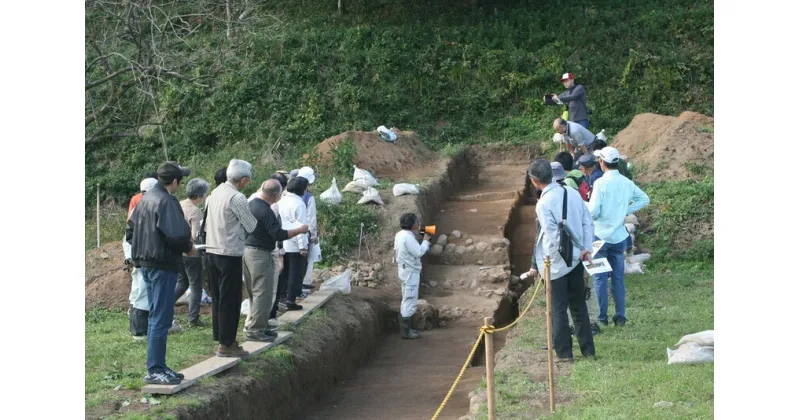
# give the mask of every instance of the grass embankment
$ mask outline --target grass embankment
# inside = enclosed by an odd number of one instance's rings
[[[146,341],[133,341],[128,330],[128,318],[125,313],[96,310],[86,313],[85,334],[85,407],[89,413],[94,410],[103,415],[112,414],[113,418],[172,418],[167,412],[178,406],[201,404],[203,400],[201,396],[183,393],[172,396],[154,396],[158,403],[147,406],[139,402],[141,398],[154,398],[141,392],[146,372]],[[183,332],[169,335],[166,365],[179,371],[213,356],[217,345],[213,340],[210,326],[202,328],[185,328]],[[267,375],[278,375],[293,367],[291,351],[283,344],[241,362],[235,369],[253,377],[263,377]],[[306,340],[305,334],[314,331],[327,323],[335,322],[325,309],[321,308],[308,315],[298,327],[284,327],[295,332],[291,340]],[[122,407],[122,415],[115,409],[104,409],[100,406],[118,405]],[[218,379],[214,376],[201,379],[200,384],[212,383]],[[186,317],[179,314],[176,318],[185,327],[188,323]],[[202,320],[210,325],[210,316],[201,316]],[[270,361],[265,364],[255,362],[261,360]],[[129,405],[133,410],[126,412]]]
[[[553,418],[623,419],[640,418],[713,418],[714,386],[714,365],[667,365],[666,348],[675,344],[684,335],[714,328],[713,221],[713,178],[709,177],[699,181],[667,182],[643,186],[651,199],[651,205],[639,214],[649,227],[636,238],[652,250],[653,258],[646,266],[644,275],[626,275],[628,324],[624,328],[606,327],[594,338],[598,359],[594,361],[581,360],[580,352],[575,341],[576,362],[567,376],[557,378],[556,394],[568,397],[568,402],[559,406]],[[496,376],[498,418],[530,418],[532,413],[549,417],[546,411],[531,403],[533,398],[547,406],[547,382],[531,380],[522,369],[498,369]],[[513,337],[507,340],[503,353],[539,351],[546,339],[544,312],[545,302],[542,294],[534,304],[541,308],[533,315],[528,315],[518,323]],[[661,401],[672,403],[670,407],[655,407]],[[613,314],[613,299],[609,297],[609,313]],[[478,419],[486,419],[485,404]],[[531,289],[522,300],[530,299]]]

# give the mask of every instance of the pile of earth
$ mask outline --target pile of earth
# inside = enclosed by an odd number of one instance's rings
[[[646,113],[635,116],[629,125],[617,135],[612,143],[623,155],[627,155],[633,165],[637,182],[675,181],[689,179],[695,179],[707,174],[713,175],[714,142],[713,125],[713,118],[687,110],[677,117]]]
[[[85,255],[85,310],[98,308],[115,309],[125,308],[129,306],[128,300],[131,284],[131,278],[130,273],[123,270],[124,257],[121,242],[115,241],[89,251]]]
[[[348,131],[329,138],[317,145],[315,150],[325,161],[332,157],[332,149],[336,148],[339,144],[348,139],[352,141],[355,147],[356,153],[353,163],[360,168],[368,170],[377,177],[405,175],[411,170],[430,165],[438,159],[438,154],[427,149],[422,143],[415,132],[391,129],[398,136],[395,142],[389,142],[382,140],[378,132]]]

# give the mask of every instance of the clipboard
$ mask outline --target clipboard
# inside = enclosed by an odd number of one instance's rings
[[[548,94],[544,96],[544,104],[547,105],[562,105],[562,103],[558,100],[557,96],[550,94]]]

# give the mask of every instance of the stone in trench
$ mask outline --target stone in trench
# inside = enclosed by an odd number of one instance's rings
[[[466,238],[465,245],[470,246],[468,245],[472,245],[474,244],[474,240],[471,238],[467,239]]]
[[[470,245],[466,247],[466,252],[469,253],[473,253],[475,250],[476,249],[474,245]]]
[[[439,236],[436,243],[441,246],[443,247],[447,245],[448,240],[447,235],[443,234]]]
[[[473,295],[476,296],[480,296],[484,294],[484,291],[481,289],[476,289],[473,291]]]
[[[504,238],[493,238],[491,242],[491,247],[494,249],[504,248],[505,244],[503,240]]]
[[[379,271],[383,270],[381,269],[383,268],[381,263],[377,263],[372,266],[372,267],[376,272]]]
[[[411,318],[412,328],[420,330],[429,330],[439,325],[439,310],[425,300],[418,300],[416,313]]]
[[[438,283],[438,282],[432,280],[428,282],[431,288],[432,286],[433,288],[437,287]]]
[[[452,289],[453,287],[452,281],[448,280],[443,283],[443,287],[447,289]]]
[[[507,277],[505,273],[498,273],[500,274],[495,274],[492,279],[492,283],[499,283],[505,281],[505,280]]]
[[[477,265],[483,265],[483,261],[482,260],[478,260],[477,263]]]
[[[377,288],[378,284],[375,282],[370,282],[368,285],[368,287],[373,288]]]
[[[103,259],[109,259],[110,257],[110,255],[108,253],[104,252],[100,254],[100,257]]]
[[[456,254],[461,255],[463,255],[466,251],[466,247],[462,246],[464,245],[458,245],[455,250]]]
[[[478,288],[478,279],[473,279],[471,283],[470,284],[470,289],[472,289],[474,290]]]
[[[495,294],[499,295],[503,295],[505,288],[501,288],[503,287],[494,290],[494,292]]]
[[[485,242],[479,242],[475,245],[476,247],[477,252],[483,253],[485,251],[489,248],[489,244],[488,244]]]
[[[456,245],[451,243],[449,243],[445,246],[444,250],[445,252],[450,253],[454,252],[456,249]]]
[[[492,296],[494,292],[492,291],[484,291],[484,296],[487,298],[493,297]]]
[[[516,276],[512,275],[510,278],[510,284],[513,285],[514,285],[520,282],[520,278]]]
[[[434,256],[438,256],[442,254],[444,250],[442,246],[443,245],[435,244],[430,249],[430,254]]]
[[[503,238],[503,242],[506,247],[510,246],[511,244],[510,240],[507,238]]]
[[[454,230],[451,234],[451,236],[457,239],[462,237],[462,232],[458,231],[459,230]]]

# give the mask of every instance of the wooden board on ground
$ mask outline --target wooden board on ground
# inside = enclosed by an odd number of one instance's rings
[[[291,337],[293,333],[286,331],[278,331],[278,336],[275,341],[271,342],[246,341],[241,344],[244,350],[249,352],[248,358],[256,355],[263,352],[269,348],[274,347],[282,343]]]
[[[225,358],[214,356],[210,358],[181,371],[185,376],[181,383],[176,385],[147,385],[142,388],[143,393],[158,394],[173,394],[191,386],[204,377],[213,375],[217,373],[230,368],[242,361],[238,358]]]
[[[300,311],[290,311],[285,313],[281,316],[278,319],[279,324],[291,324],[296,325],[312,311],[317,308],[325,304],[336,292],[332,291],[317,291],[301,302],[299,302],[304,308]]]

